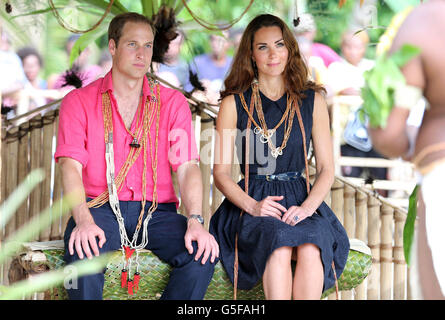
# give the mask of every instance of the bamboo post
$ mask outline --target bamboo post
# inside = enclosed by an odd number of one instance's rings
[[[343,224],[349,238],[354,238],[355,236],[355,189],[349,185],[345,185],[344,188],[344,220]]]
[[[30,171],[41,167],[41,160],[42,138],[42,132],[41,128],[35,127],[31,132],[30,158]],[[37,218],[41,210],[41,184],[38,184],[30,194],[30,204],[29,219]],[[29,123],[41,121],[41,115],[36,115]],[[38,233],[32,237],[38,237]]]
[[[393,262],[392,259],[392,244],[393,222],[394,209],[388,205],[384,204],[381,211],[382,215],[381,216],[382,223],[381,228],[381,248],[380,252],[381,270],[381,284],[380,282],[381,290],[381,300],[390,300],[392,297],[391,293],[392,273]]]
[[[356,212],[355,237],[360,240],[366,242],[367,218],[367,204],[368,198],[367,194],[362,191],[358,190],[356,192],[356,202],[355,200]],[[366,278],[359,286],[355,288],[355,300],[366,300]]]
[[[394,216],[395,220],[394,237],[394,296],[394,300],[405,300],[406,271],[406,264],[404,256],[403,245],[403,231],[406,218],[406,215],[396,209]]]
[[[309,181],[312,185],[314,183],[316,176],[316,170],[313,166],[309,166],[308,170],[309,172]]]
[[[6,151],[7,159],[6,157],[7,165],[7,171],[5,172],[6,178],[6,197],[12,194],[16,188],[18,183],[17,178],[18,146],[18,139],[13,138],[13,140],[6,142]],[[16,229],[16,220],[14,216],[13,216],[6,225],[5,230],[5,237],[13,233]],[[16,135],[18,132],[18,127],[15,127],[10,130],[10,135]]]
[[[25,132],[19,139],[19,144],[17,164],[18,176],[18,182],[21,183],[25,180],[26,177],[29,173],[29,157],[28,159],[29,151],[29,122],[25,122],[20,125],[19,131]],[[28,201],[25,200],[18,209],[16,215],[16,228],[19,228],[25,224],[28,220]]]
[[[69,211],[68,213],[64,215],[60,219],[54,220],[51,226],[50,240],[54,240],[63,239],[63,234],[67,223],[69,218],[70,218],[71,214]],[[52,196],[53,204],[62,198],[63,194],[62,178],[60,166],[54,162],[55,167],[54,168],[54,179],[53,192]],[[57,146],[57,134],[58,130],[59,118],[57,114],[54,122],[55,132],[54,134],[56,139],[54,140]]]
[[[367,208],[368,197],[366,193],[357,189],[356,196],[356,201],[355,203],[356,207],[356,211],[355,238],[360,240],[366,242],[367,228],[367,214],[368,206]]]
[[[355,238],[355,189],[348,185],[344,185],[344,222],[343,224],[349,238]],[[353,296],[352,290],[342,291],[342,300],[351,300]]]
[[[52,153],[52,148],[54,132],[54,121],[50,121],[52,122],[44,123],[42,131],[43,131],[43,135],[42,148],[43,152],[42,157],[42,164],[41,166],[44,170],[45,177],[42,182],[41,191],[41,209],[45,209],[50,206],[51,190],[51,179]],[[48,241],[50,238],[51,228],[49,227],[42,231],[39,238],[40,241]],[[47,114],[49,116],[54,115],[55,110]]]
[[[178,213],[185,215],[183,208],[183,203],[180,198],[179,184],[178,181],[177,177],[177,173],[172,170],[171,169],[171,174],[172,182],[176,195],[178,198],[179,202]]]
[[[334,213],[342,224],[343,224],[343,218],[344,196],[344,183],[339,180],[340,179],[335,179],[333,184],[331,187],[331,208]],[[329,301],[330,300],[334,300],[336,299],[336,295],[337,294],[333,293],[328,296]],[[339,292],[339,300],[342,296],[342,292]]]
[[[211,211],[211,215],[213,215],[218,208],[221,203],[223,198],[223,194],[221,192],[215,185],[214,178],[212,180],[211,191],[212,189],[212,198]]]
[[[344,196],[343,197],[344,190],[344,183],[339,180],[340,179],[335,179],[335,180],[331,188],[331,208],[341,223],[343,224],[343,216]]]
[[[210,216],[211,218],[210,205],[210,196],[211,174],[211,167],[213,136],[213,120],[207,113],[203,112],[201,114],[201,124],[200,147],[200,167],[202,176],[203,186],[202,213],[205,222],[205,226],[208,231]]]
[[[368,276],[367,289],[367,300],[375,300],[379,299],[380,285],[380,210],[381,202],[376,198],[371,195],[368,199],[368,246],[370,247],[372,255],[372,263],[371,270]]]

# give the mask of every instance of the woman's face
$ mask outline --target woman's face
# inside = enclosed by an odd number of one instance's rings
[[[254,36],[252,50],[252,58],[256,63],[258,70],[258,76],[279,76],[284,72],[288,58],[288,50],[284,41],[282,32],[280,28],[276,26],[269,27],[263,27],[257,30]]]
[[[365,54],[366,50],[366,46],[358,36],[348,36],[343,42],[341,47],[342,53],[345,59],[350,63],[354,65],[358,65],[363,58]]]
[[[33,55],[28,55],[23,61],[23,68],[26,75],[29,81],[34,81],[38,76],[41,68],[40,63],[37,56]]]

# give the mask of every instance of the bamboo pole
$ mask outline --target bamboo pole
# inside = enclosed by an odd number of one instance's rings
[[[388,300],[392,299],[391,289],[392,277],[392,269],[393,265],[392,256],[392,245],[393,223],[394,209],[384,204],[381,211],[381,219],[382,223],[381,228],[381,248],[380,253],[381,275],[380,281],[381,291],[381,300]]]
[[[205,222],[205,226],[208,231],[209,225],[209,221],[211,216],[210,207],[210,196],[211,174],[211,159],[213,139],[213,122],[211,117],[207,113],[203,112],[201,114],[201,125],[200,148],[200,168],[202,177],[203,185],[202,213]]]
[[[371,250],[373,263],[372,264],[370,274],[368,275],[367,290],[367,300],[375,300],[379,299],[380,285],[380,217],[380,201],[374,197],[368,197],[368,245]]]
[[[67,213],[60,218],[54,221],[51,226],[50,240],[56,240],[63,239],[63,234],[67,223],[72,213]],[[57,201],[61,199],[63,194],[62,185],[62,179],[60,166],[54,162],[54,181],[52,199],[53,206]],[[54,140],[57,146],[57,134],[58,130],[59,118],[57,114],[54,123],[55,132],[54,134],[56,139]]]
[[[30,171],[41,167],[41,160],[42,138],[42,128],[34,128],[31,132],[30,158]],[[35,217],[37,218],[41,210],[41,186],[39,183],[30,194],[30,207],[29,218],[31,219]],[[41,121],[41,115],[38,115],[30,121]],[[38,234],[33,235],[33,239],[37,238]]]
[[[212,198],[211,211],[211,215],[213,215],[218,208],[222,202],[223,198],[223,195],[219,189],[215,186],[214,180],[213,178],[213,182],[211,186],[212,190]]]
[[[333,184],[331,187],[331,208],[334,213],[342,224],[343,224],[343,216],[344,198],[343,193],[344,195],[344,183],[337,179],[335,179]],[[333,293],[328,296],[329,301],[330,300],[334,300],[336,299],[336,295],[337,294]],[[342,296],[342,292],[339,292],[339,300]]]
[[[345,185],[344,188],[344,217],[343,224],[349,238],[354,238],[355,236],[355,189],[349,185]]]
[[[345,185],[344,188],[344,224],[343,224],[349,238],[355,238],[355,189],[349,185]],[[351,300],[353,296],[352,290],[342,291],[342,300]]]
[[[6,142],[6,151],[7,171],[5,172],[6,176],[6,197],[12,194],[16,188],[18,184],[17,177],[18,147],[19,144],[17,138],[9,142]],[[13,233],[16,229],[16,220],[13,216],[6,225],[5,230],[5,237]],[[15,126],[10,132],[14,135],[18,133],[19,128]]]
[[[52,148],[54,132],[54,120],[49,123],[45,123],[42,130],[43,134],[42,148],[43,152],[42,157],[42,163],[41,167],[44,169],[45,178],[42,182],[41,189],[41,209],[44,209],[50,207],[51,189],[51,167],[53,158],[52,153]],[[41,241],[46,241],[50,240],[51,227],[44,229],[40,234],[39,239]],[[48,115],[54,115],[55,111],[51,111]]]
[[[395,210],[394,219],[395,217],[394,242],[394,300],[405,300],[405,293],[407,273],[407,268],[404,256],[403,245],[403,231],[406,218],[406,215],[400,212],[400,210]]]
[[[336,178],[331,188],[331,208],[341,223],[343,224],[344,218],[343,220],[344,195],[343,197],[344,189],[344,183],[341,181],[337,179]]]
[[[29,173],[29,122],[25,122],[20,125],[20,131],[26,132],[19,140],[18,158],[17,161],[18,179],[19,183],[23,182],[26,177]],[[28,202],[26,199],[18,209],[16,215],[16,227],[19,228],[25,224],[29,220],[28,214],[29,210],[28,206]]]
[[[357,189],[356,196],[356,202],[355,200],[356,211],[355,238],[356,238],[366,243],[367,218],[367,206],[368,196],[363,192]],[[367,280],[365,279],[359,286],[355,288],[355,300],[366,300],[366,284]]]

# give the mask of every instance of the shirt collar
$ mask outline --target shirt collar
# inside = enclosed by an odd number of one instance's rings
[[[112,69],[110,69],[110,71],[104,76],[100,92],[103,93],[109,91],[113,92],[112,73]],[[150,88],[147,77],[144,74],[142,92],[144,97],[150,96]]]

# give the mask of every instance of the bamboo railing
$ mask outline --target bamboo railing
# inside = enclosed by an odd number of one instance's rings
[[[404,260],[402,247],[403,239],[403,227],[406,216],[406,210],[395,206],[370,189],[356,185],[340,176],[336,176],[330,192],[325,200],[343,224],[350,238],[357,238],[367,243],[371,249],[373,260],[372,269],[367,279],[356,289],[340,293],[342,300],[355,299],[360,300],[371,299],[392,299],[399,300],[410,299],[407,266]],[[42,110],[30,120],[19,125],[6,127],[12,123],[2,121],[1,170],[1,197],[2,203],[32,169],[43,168],[46,176],[45,181],[35,189],[0,234],[0,241],[2,241],[32,218],[38,217],[39,212],[50,206],[62,196],[61,173],[53,158],[55,150],[58,122],[58,110],[56,105],[46,112]],[[223,199],[222,194],[214,187],[211,172],[211,164],[200,163],[204,185],[203,212],[207,227],[211,216]],[[213,118],[204,109],[193,106],[192,111],[197,134],[198,149],[202,152],[209,152],[204,146],[213,141],[209,133],[214,126]],[[35,236],[31,241],[45,241],[62,239],[64,230],[68,217],[66,215],[53,223],[51,227]],[[235,180],[240,178],[239,165],[234,163],[232,173]],[[313,182],[315,169],[311,166],[310,178]],[[335,300],[335,293],[327,298]],[[2,274],[7,274],[4,269]]]

